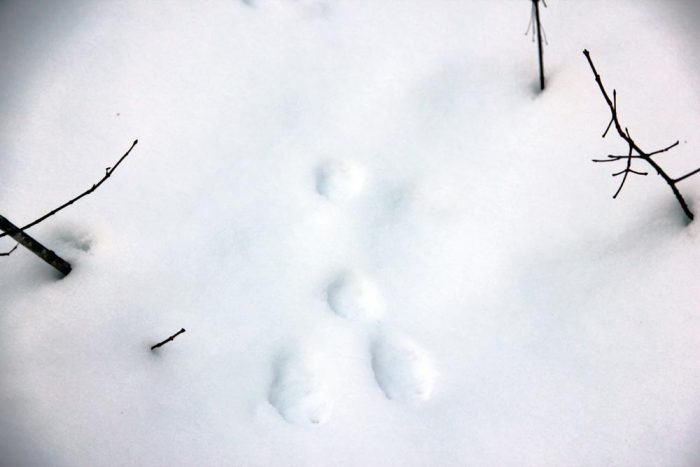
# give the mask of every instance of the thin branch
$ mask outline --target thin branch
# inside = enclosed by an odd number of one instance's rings
[[[626,169],[619,172],[615,173],[612,174],[613,177],[618,176],[624,173],[630,173],[643,176],[647,176],[649,174],[646,172],[639,172],[632,169]]]
[[[697,169],[681,177],[674,179],[674,182],[677,183],[698,173],[700,173],[700,168]]]
[[[602,138],[605,138],[612,125],[614,121],[612,118],[611,119],[606,128],[603,134],[602,133]]]
[[[613,200],[614,199],[618,196],[622,189],[626,181],[627,177],[630,172],[631,168],[631,157],[627,158],[627,164],[626,169],[622,172],[624,173],[623,178],[616,192],[613,196]],[[629,156],[633,155],[632,154],[632,147],[630,144],[629,152]],[[626,128],[626,132],[629,136],[629,133]]]
[[[610,162],[615,162],[622,159],[637,159],[641,158],[640,156],[630,155],[611,155],[607,155],[607,159],[592,159],[593,162],[603,163]]]
[[[542,33],[542,29],[539,12],[539,4],[540,0],[532,0],[535,12],[535,20],[537,28],[538,50],[539,62],[540,82],[540,86],[542,92],[545,88],[545,80],[544,71],[543,56]]]
[[[612,160],[626,159],[626,169],[616,175],[624,174],[623,179],[618,189],[613,198],[617,197],[623,187],[629,173],[633,173],[639,175],[646,175],[646,173],[636,171],[631,169],[631,163],[633,158],[641,158],[653,168],[656,172],[669,186],[680,205],[683,211],[691,221],[695,217],[675,184],[695,174],[700,173],[700,169],[695,170],[677,179],[673,179],[653,160],[651,156],[665,152],[678,145],[678,141],[666,148],[648,153],[642,150],[636,143],[631,136],[626,127],[624,132],[617,113],[616,90],[613,91],[613,100],[611,100],[603,84],[600,76],[591,58],[588,50],[584,50],[583,52],[592,70],[596,82],[608,106],[611,113],[611,121],[603,136],[606,135],[610,128],[614,127],[619,136],[629,144],[629,155],[608,157]],[[607,160],[596,160],[596,162],[607,162]]]
[[[18,242],[12,249],[7,252],[3,253],[0,253],[0,256],[9,256],[18,248],[19,244]]]
[[[532,28],[532,41],[534,44],[535,38],[534,22],[535,20],[535,10],[534,3],[533,3],[531,11],[531,16],[529,21],[528,26],[524,35],[525,35],[526,37]]]
[[[152,346],[150,349],[153,350],[160,347],[169,342],[174,340],[174,338],[183,333],[187,331],[183,328],[182,329],[168,338],[161,342]]]
[[[640,159],[643,157],[639,156],[626,154],[624,155],[615,155],[611,154],[606,156],[612,160],[616,160],[632,158],[633,159]]]
[[[0,238],[4,237],[4,236],[23,231],[34,226],[84,197],[90,194],[94,191],[103,183],[108,179],[121,163],[131,152],[138,142],[138,140],[135,140],[127,151],[116,163],[113,167],[106,168],[104,177],[86,191],[37,219],[21,227],[14,231],[7,231],[0,234]]]
[[[611,117],[611,118],[603,134],[602,133],[602,138],[605,138],[610,129],[614,122],[614,117]],[[616,107],[617,103],[616,98],[616,91],[614,88],[613,93],[613,108],[616,113]]]
[[[679,144],[679,141],[676,141],[676,142],[667,147],[663,149],[648,153],[647,155],[650,157],[667,151],[673,148]]]

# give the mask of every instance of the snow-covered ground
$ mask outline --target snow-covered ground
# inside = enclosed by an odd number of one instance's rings
[[[700,225],[686,222],[668,187],[655,175],[631,178],[617,201],[610,200],[619,180],[609,176],[625,164],[592,164],[589,159],[627,150],[618,137],[599,138],[610,116],[581,50],[588,47],[608,89],[617,88],[620,117],[641,146],[652,151],[680,139],[680,146],[659,159],[674,177],[700,166],[700,44],[696,30],[700,9],[695,2],[635,0],[549,1],[542,14],[549,44],[544,51],[548,90],[537,93],[536,46],[523,35],[531,10],[526,0],[402,1],[336,0],[90,1],[0,2],[0,214],[23,225],[95,183],[137,137],[136,149],[98,191],[29,231],[72,263],[74,272],[63,279],[23,248],[0,260],[0,464],[4,466],[200,466],[699,465],[700,456]],[[700,176],[679,185],[692,205],[700,213]],[[152,353],[148,347],[184,327],[187,332]],[[15,245],[4,237],[0,251]]]

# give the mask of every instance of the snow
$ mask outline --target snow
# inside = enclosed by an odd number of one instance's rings
[[[21,226],[91,186],[139,138],[133,152],[99,190],[29,231],[72,264],[74,270],[64,279],[23,248],[0,260],[0,466],[393,465],[697,465],[700,460],[700,310],[697,299],[700,258],[698,223],[687,223],[669,188],[655,175],[631,178],[615,201],[617,164],[591,164],[590,159],[627,149],[617,137],[599,138],[610,117],[581,50],[587,47],[609,90],[617,89],[619,115],[641,147],[653,151],[679,139],[681,145],[658,159],[673,177],[700,166],[697,3],[642,0],[549,2],[542,15],[550,45],[545,48],[546,92],[539,94],[535,46],[523,35],[531,12],[528,1],[213,0],[205,2],[0,2],[0,213]],[[679,186],[696,211],[700,177]],[[148,348],[183,328],[188,331],[152,353]],[[15,244],[3,237],[0,252]]]
[[[335,313],[344,318],[360,321],[376,321],[380,319],[383,312],[383,306],[381,297],[379,292],[373,284],[371,280],[357,273],[349,272],[341,275],[328,287],[327,296],[329,306]]]
[[[317,171],[316,183],[318,194],[326,197],[331,200],[343,200],[351,198],[361,191],[364,181],[364,175],[361,169],[348,161],[327,161],[321,165]]]
[[[324,371],[315,360],[315,355],[313,354],[300,356],[288,355],[281,356],[275,367],[275,373],[269,397],[270,402],[287,421],[299,424],[324,424],[331,416],[333,404],[329,390],[323,380]]]
[[[382,335],[374,340],[372,347],[372,366],[377,383],[388,399],[404,401],[419,400],[426,400],[430,398],[433,389],[436,373],[430,360],[421,349],[416,346],[411,340],[404,337]]]

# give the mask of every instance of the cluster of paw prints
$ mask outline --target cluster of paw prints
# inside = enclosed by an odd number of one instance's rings
[[[274,376],[269,393],[269,401],[284,419],[292,423],[304,425],[322,424],[330,419],[333,409],[333,398],[322,367],[313,354],[306,353],[286,354],[275,364]],[[367,364],[371,366],[376,384],[387,399],[400,402],[426,401],[432,394],[436,373],[430,359],[423,350],[408,337],[394,333],[383,331],[374,335],[369,348]],[[369,278],[358,272],[346,272],[338,277],[327,286],[325,299],[329,311],[344,319],[364,324],[370,332],[373,326],[380,321],[385,309],[381,291]],[[347,200],[361,192],[364,184],[364,171],[359,167],[346,161],[332,161],[321,164],[316,173],[316,192],[332,202]]]

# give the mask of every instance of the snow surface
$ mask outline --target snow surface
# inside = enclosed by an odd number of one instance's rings
[[[364,175],[361,169],[350,162],[346,161],[327,161],[318,168],[316,183],[318,193],[332,200],[343,200],[348,199],[358,194],[361,190],[364,183]]]
[[[537,93],[536,47],[523,34],[531,11],[528,0],[406,1],[336,0],[68,1],[0,1],[0,213],[22,225],[91,186],[138,137],[136,149],[98,191],[29,231],[73,264],[73,272],[63,280],[24,248],[0,260],[0,466],[201,466],[698,465],[700,461],[700,226],[686,222],[669,189],[654,175],[632,178],[614,202],[618,166],[592,164],[589,159],[627,150],[616,137],[599,138],[610,117],[581,51],[588,47],[609,89],[617,88],[620,116],[640,145],[653,151],[680,139],[680,146],[659,158],[674,177],[700,166],[699,8],[697,2],[636,0],[549,1],[542,14],[550,44],[544,49],[548,90]],[[690,178],[680,187],[697,212],[700,179]],[[188,331],[152,353],[148,347],[184,327]],[[14,243],[4,238],[0,250],[9,250]]]
[[[410,401],[415,400],[426,400],[430,398],[433,390],[435,376],[435,371],[432,364],[424,352],[408,339],[394,336],[380,336],[372,343],[372,366],[377,383],[389,399]]]
[[[340,316],[351,320],[364,321],[375,321],[380,319],[383,313],[383,306],[382,299],[379,292],[370,279],[353,272],[349,272],[341,275],[327,288],[327,296],[329,307]]]

